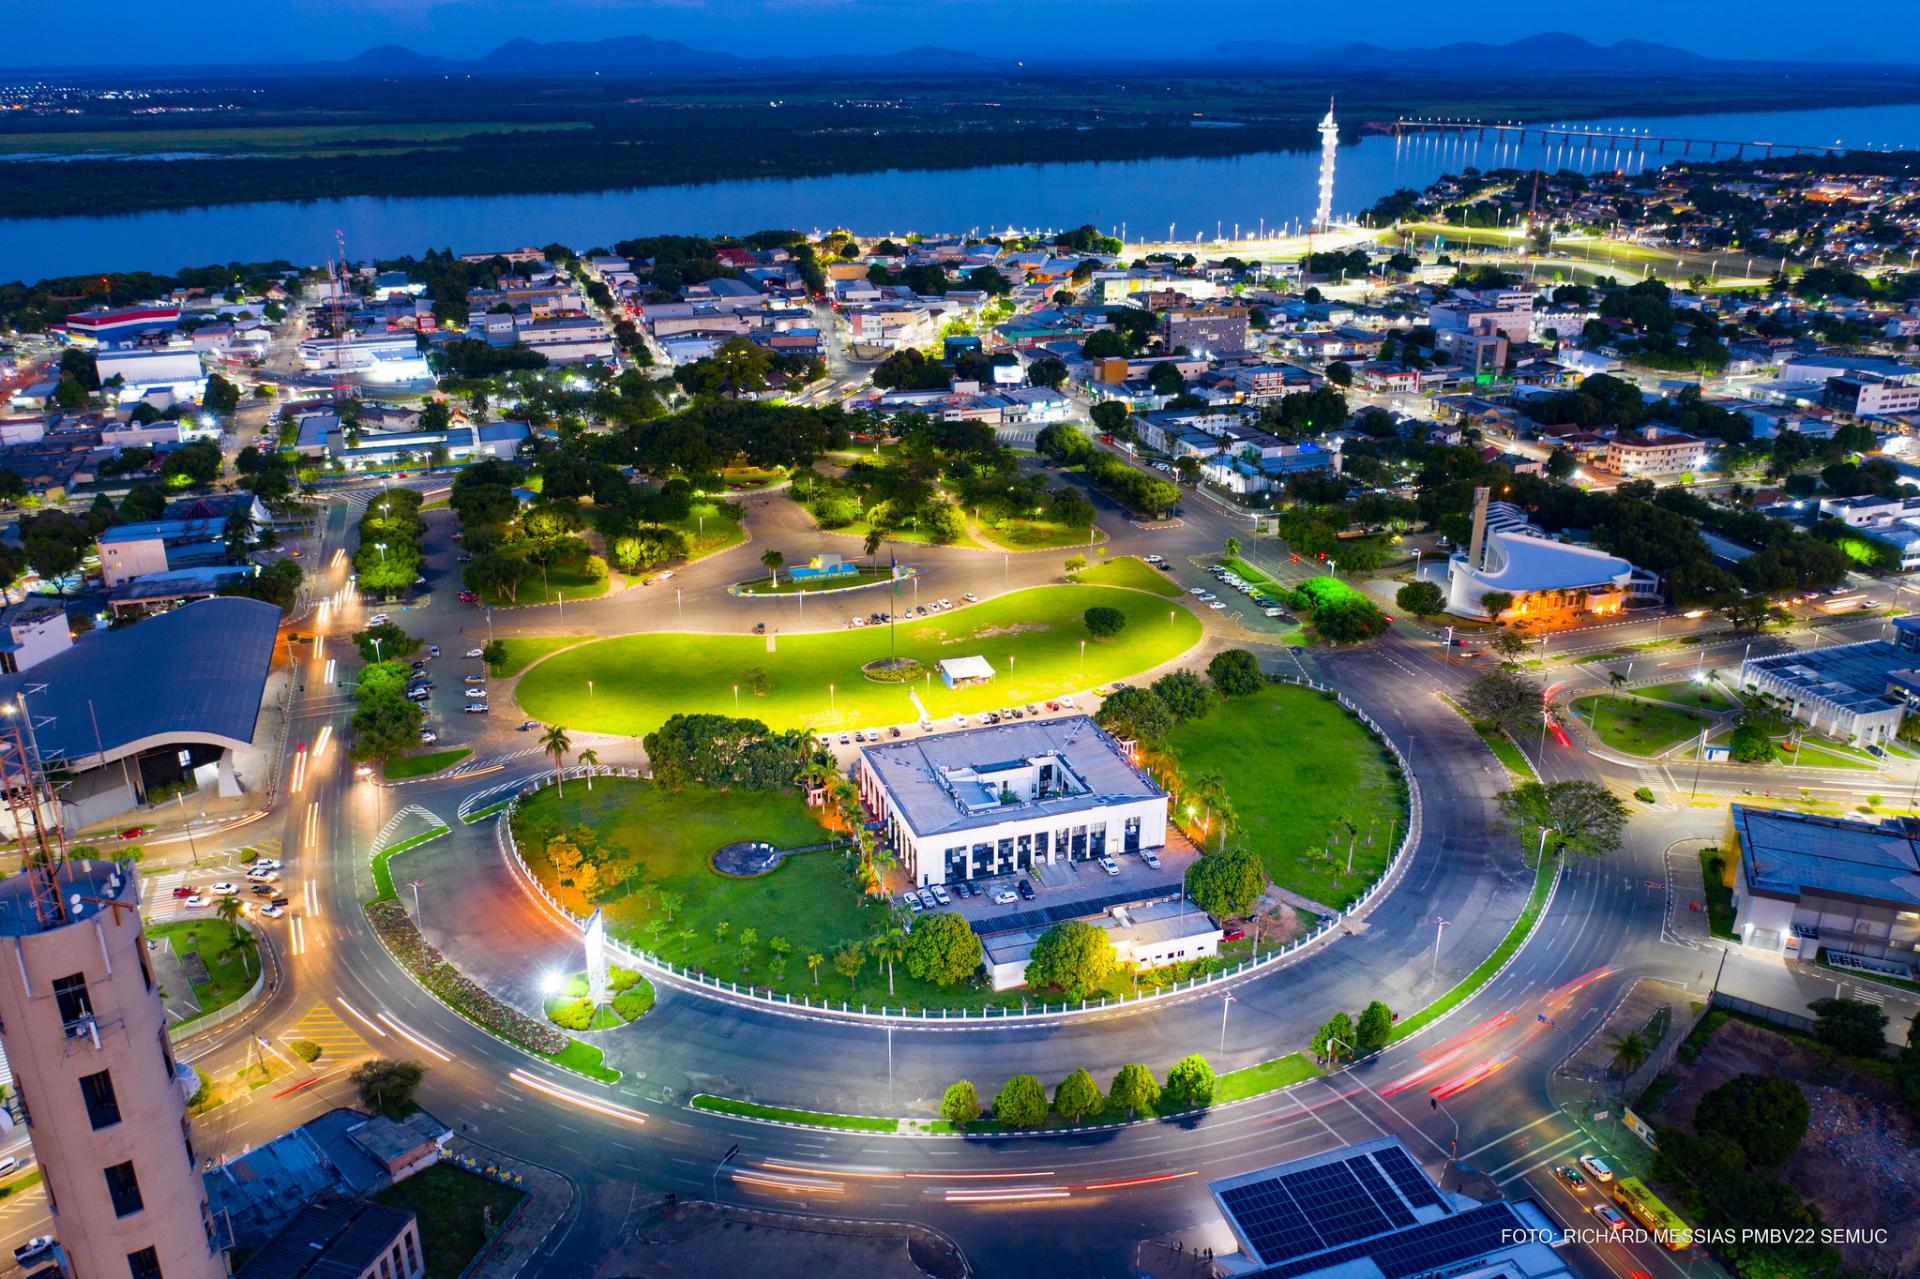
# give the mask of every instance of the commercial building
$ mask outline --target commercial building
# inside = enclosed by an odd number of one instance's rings
[[[1106,932],[1114,948],[1115,962],[1125,969],[1149,970],[1197,959],[1217,957],[1224,930],[1207,912],[1178,896],[1154,900],[1116,903],[1084,918]],[[1051,910],[1029,927],[1000,931],[987,931],[977,922],[974,930],[982,933],[983,967],[994,990],[1012,989],[1025,984],[1026,967],[1037,942],[1063,911]]]
[[[414,333],[404,331],[341,338],[321,337],[303,341],[298,348],[298,359],[303,369],[356,375],[371,383],[390,384],[433,381],[432,374]]]
[[[116,526],[100,532],[96,545],[105,587],[112,589],[139,578],[181,569],[225,565],[230,561],[224,538],[226,519],[188,518],[138,522]]]
[[[36,598],[0,608],[0,675],[13,675],[37,666],[42,662],[67,650],[72,644],[71,631],[64,609]]]
[[[1743,946],[1810,959],[1823,948],[1829,961],[1907,979],[1912,977],[1920,946],[1920,846],[1912,823],[1891,819],[1886,823],[1757,808],[1735,803],[1731,815],[1740,850],[1732,885],[1736,935]]]
[[[120,378],[117,403],[130,406],[157,394],[177,402],[198,401],[205,395],[207,380],[198,351],[189,345],[179,348],[101,351],[95,359],[103,387],[116,378]]]
[[[1553,1217],[1535,1200],[1523,1197],[1485,1202],[1439,1188],[1396,1137],[1382,1137],[1212,1182],[1207,1187],[1241,1248],[1238,1254],[1216,1258],[1216,1272],[1252,1279],[1420,1279],[1441,1275],[1472,1279],[1571,1279],[1575,1272],[1556,1249],[1566,1238]]]
[[[181,308],[171,305],[92,310],[68,315],[63,326],[67,337],[78,344],[111,347],[129,343],[148,333],[170,332],[177,327]]]
[[[1838,376],[1827,379],[1822,399],[1824,407],[1859,418],[1920,412],[1920,386],[1907,381],[1890,380],[1862,374]]]
[[[0,965],[0,1041],[13,1076],[12,1108],[27,1127],[46,1192],[46,1201],[69,1274],[147,1279],[224,1279],[226,1269],[202,1188],[185,1107],[192,1074],[184,1079],[170,1047],[162,1000],[147,958],[139,909],[138,875],[131,863],[67,859],[57,854],[0,880],[0,930],[10,961]],[[5,782],[17,794],[44,795],[41,766],[30,744],[16,731],[3,743]],[[26,806],[45,812],[51,799]]]
[[[902,868],[916,886],[1007,873],[1036,864],[1083,860],[1165,846],[1167,796],[1115,741],[1084,715],[1051,720],[1018,722],[867,747],[860,753],[856,778],[866,808],[882,826]]]
[[[1249,349],[1249,309],[1242,307],[1168,309],[1162,317],[1160,329],[1164,343],[1170,349],[1183,348],[1194,354],[1237,352]]]
[[[1636,435],[1620,436],[1608,442],[1605,462],[1609,470],[1625,478],[1639,478],[1701,471],[1711,460],[1708,442],[1683,433],[1667,432],[1656,426],[1646,426]]]
[[[58,793],[62,824],[75,829],[114,818],[143,803],[152,787],[186,782],[214,786],[223,797],[244,793],[235,756],[252,745],[280,623],[280,610],[272,603],[237,597],[206,599],[124,628],[89,633],[63,651],[42,660],[25,675],[0,676],[0,702],[24,703],[32,718],[39,757],[60,767],[70,778]]]
[[[1505,336],[1511,343],[1524,343],[1530,339],[1533,316],[1533,292],[1528,289],[1497,289],[1467,290],[1453,290],[1448,297],[1431,305],[1429,309],[1429,321],[1437,335],[1444,332],[1466,334],[1496,332]]]
[[[414,1212],[357,1199],[327,1196],[307,1206],[235,1273],[237,1279],[423,1279],[425,1268],[422,1245]]]
[[[1893,740],[1911,702],[1920,701],[1920,614],[1892,619],[1892,640],[1877,640],[1749,658],[1741,665],[1740,682],[1743,689],[1772,696],[1784,706],[1788,715],[1817,731],[1864,746]]]
[[[1453,553],[1448,562],[1448,612],[1465,617],[1488,617],[1484,597],[1491,592],[1506,593],[1513,600],[1500,619],[1558,625],[1618,612],[1629,603],[1656,601],[1660,590],[1658,576],[1599,549],[1551,540],[1529,523],[1522,511],[1508,503],[1488,503],[1488,489],[1477,489],[1472,536],[1466,551]]]

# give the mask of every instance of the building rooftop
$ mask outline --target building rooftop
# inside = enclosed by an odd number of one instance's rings
[[[862,753],[902,818],[918,836],[992,826],[1011,820],[1089,810],[1117,802],[1165,798],[1165,794],[1090,717],[1074,716],[1042,721],[1024,721],[867,747]],[[1009,799],[994,774],[1015,769],[1024,770],[1042,759],[1061,765],[1051,786],[1034,799],[1019,795]]]
[[[247,746],[253,737],[281,617],[279,607],[260,600],[228,597],[204,600],[121,629],[93,633],[24,674],[0,677],[0,702],[26,694],[41,759],[63,759],[75,767],[91,767],[170,741],[193,741],[233,747]]]
[[[388,1250],[415,1215],[410,1211],[357,1199],[328,1195],[306,1206],[235,1273],[248,1279],[357,1279]]]
[[[1397,1138],[1384,1137],[1209,1183],[1209,1189],[1253,1267],[1236,1267],[1232,1273],[1274,1279],[1327,1276],[1331,1279],[1402,1279],[1485,1267],[1506,1279],[1555,1279],[1573,1274],[1548,1241],[1562,1238],[1559,1228],[1532,1199],[1482,1203],[1440,1191]]]
[[[1920,846],[1913,833],[1898,826],[1859,820],[1770,810],[1734,804],[1731,812],[1742,850],[1742,867],[1748,883],[1758,893],[1796,898],[1806,891],[1879,903],[1897,902],[1905,909],[1920,907]]]
[[[1876,640],[1812,650],[1795,651],[1750,659],[1743,667],[1743,682],[1748,671],[1761,673],[1787,687],[1802,700],[1816,701],[1858,712],[1874,712],[1891,709],[1897,704],[1886,695],[1894,676],[1920,662],[1920,655],[1887,641]],[[1894,619],[1904,630],[1913,626],[1913,618]]]
[[[1611,582],[1634,571],[1630,562],[1594,548],[1554,541],[1517,530],[1488,529],[1483,567],[1475,576],[1489,589],[1497,589],[1518,595],[1536,591],[1560,590]]]
[[[0,936],[19,937],[54,931],[73,923],[91,921],[106,909],[102,902],[126,901],[137,906],[135,875],[117,862],[101,860],[69,860],[56,872],[54,883],[61,905],[60,919],[44,924],[35,905],[31,876],[14,872],[20,868],[9,859],[4,880],[0,880]],[[0,750],[13,750],[11,741],[0,743]]]

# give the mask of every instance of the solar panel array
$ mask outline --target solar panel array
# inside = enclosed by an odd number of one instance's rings
[[[1387,1147],[1223,1190],[1219,1196],[1255,1253],[1264,1261],[1276,1262],[1320,1252],[1415,1225],[1416,1217],[1408,1203],[1440,1205],[1441,1201],[1410,1159],[1396,1147]],[[1398,1163],[1383,1161],[1384,1171],[1372,1161],[1384,1155],[1397,1156]],[[1403,1175],[1400,1164],[1416,1183],[1395,1188]]]
[[[1395,1186],[1414,1208],[1440,1205],[1442,1200],[1428,1179],[1403,1150],[1394,1145],[1374,1150],[1374,1157],[1392,1180]]]
[[[1507,1203],[1493,1201],[1376,1239],[1354,1243],[1332,1250],[1294,1258],[1255,1272],[1260,1279],[1287,1279],[1368,1257],[1386,1279],[1416,1279],[1514,1243],[1528,1233],[1528,1227]]]

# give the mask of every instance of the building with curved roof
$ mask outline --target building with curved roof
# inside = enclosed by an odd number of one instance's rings
[[[1529,523],[1518,508],[1505,503],[1487,505],[1485,488],[1476,492],[1473,538],[1466,552],[1453,554],[1448,565],[1448,612],[1465,617],[1488,617],[1484,596],[1497,591],[1511,596],[1512,604],[1501,613],[1501,619],[1571,623],[1595,614],[1615,614],[1631,600],[1653,601],[1659,593],[1658,576],[1597,548],[1550,539]]]
[[[70,648],[20,674],[0,678],[0,703],[25,709],[31,725],[31,747],[48,770],[65,772],[72,780],[59,791],[65,825],[75,829],[114,817],[144,803],[151,789],[188,780],[213,780],[223,797],[242,793],[232,756],[253,743],[281,616],[275,604],[238,597],[220,597],[199,601],[124,628],[85,635]]]

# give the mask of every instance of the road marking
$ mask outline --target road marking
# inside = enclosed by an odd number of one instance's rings
[[[1546,1155],[1547,1160],[1556,1157],[1548,1153],[1573,1142],[1584,1140],[1584,1133],[1577,1128],[1547,1144],[1526,1152],[1507,1162],[1485,1171],[1486,1175],[1490,1176],[1509,1169],[1535,1155]]]
[[[1496,1181],[1496,1185],[1504,1185],[1528,1175],[1545,1165],[1570,1156],[1577,1158],[1577,1154],[1571,1151],[1562,1151],[1544,1157],[1505,1178]]]
[[[1547,1113],[1529,1123],[1493,1139],[1461,1156],[1462,1160],[1469,1159],[1487,1150],[1546,1122],[1555,1117],[1554,1113]]]
[[[387,1030],[354,1008],[344,997],[336,996],[339,1004],[342,1009],[364,1024],[375,1033],[383,1037],[387,1035]]]
[[[437,1046],[411,1031],[383,1010],[378,1015],[389,1027],[413,1044],[437,1057],[443,1062],[451,1062],[451,1057]]]
[[[318,1045],[325,1053],[336,1056],[349,1055],[369,1048],[368,1041],[344,1021],[328,1003],[316,1003],[302,1018],[287,1029],[281,1037],[287,1040],[305,1040]]]

